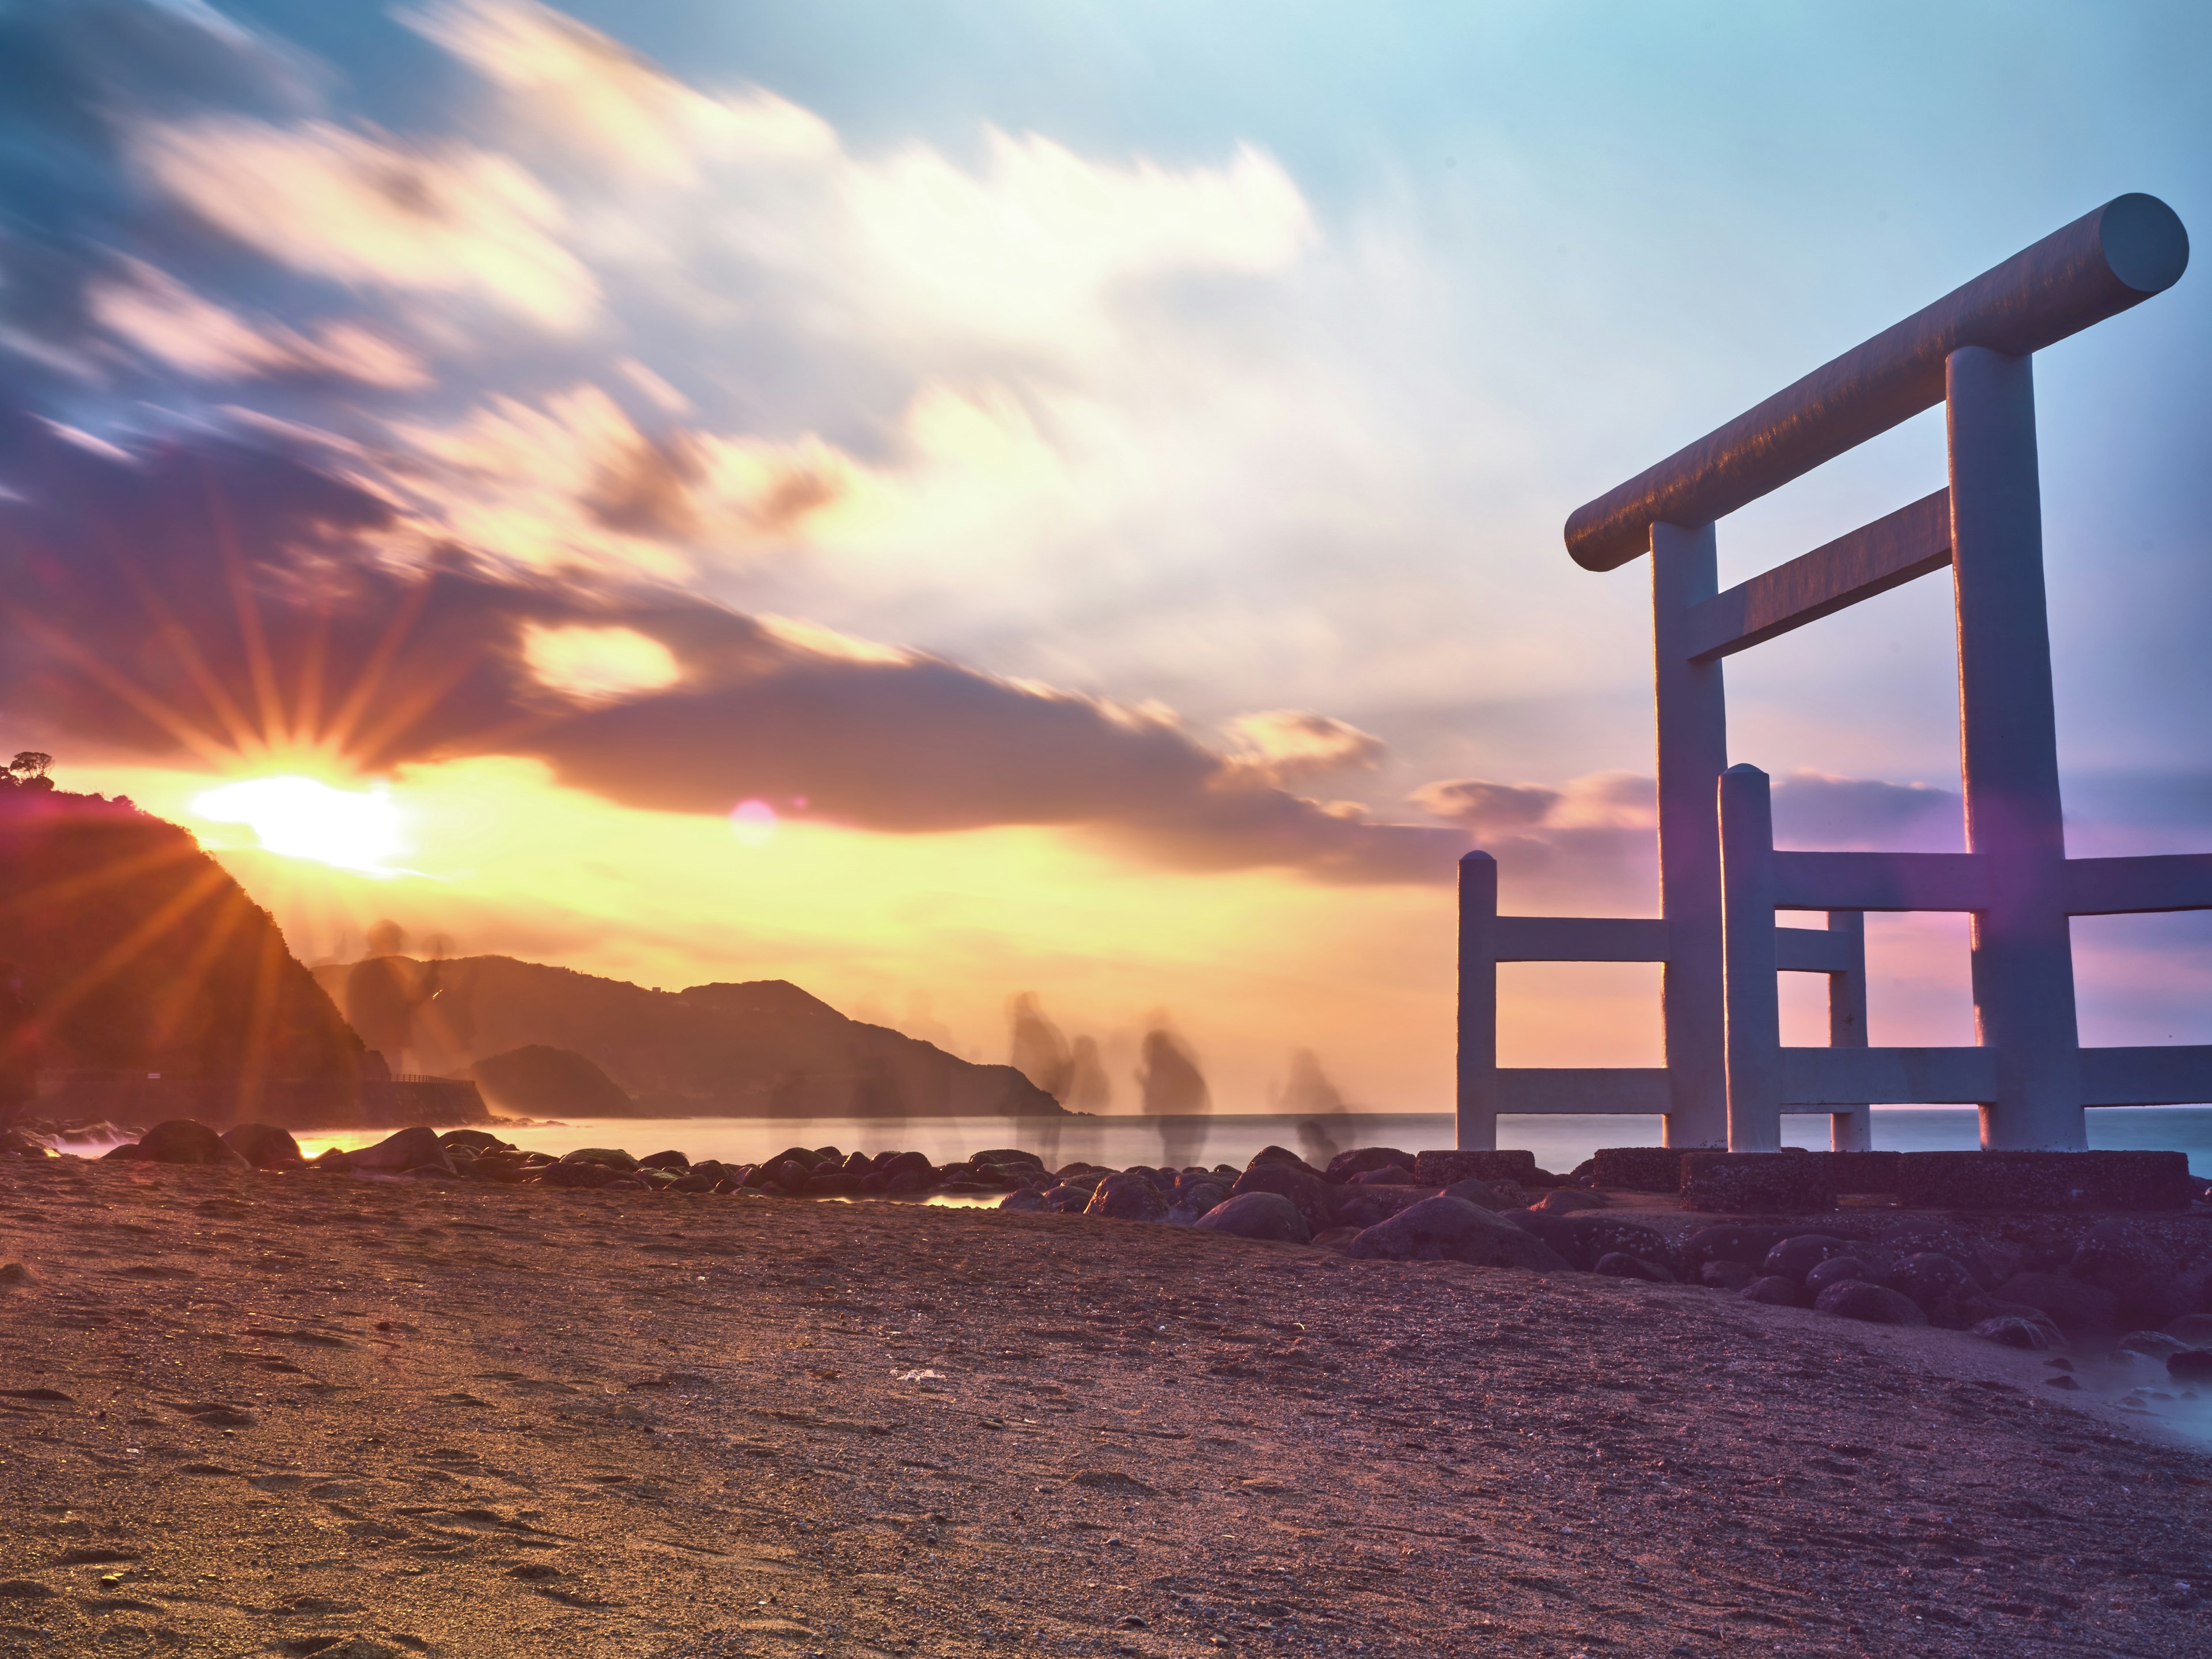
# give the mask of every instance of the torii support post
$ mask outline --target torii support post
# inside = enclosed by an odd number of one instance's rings
[[[2067,893],[2066,866],[2044,566],[2031,359],[1970,345],[1947,358],[1946,390],[1966,826],[1968,848],[1988,860],[1988,904],[1972,914],[1972,976],[1979,1043],[1996,1054],[1997,1098],[1981,1106],[1982,1145],[1994,1150],[2080,1150],[2087,1147]]]
[[[1455,1142],[1461,1151],[1496,1151],[1498,1087],[1497,1057],[1498,871],[1494,857],[1478,849],[1463,855],[1459,863],[1459,920]]]

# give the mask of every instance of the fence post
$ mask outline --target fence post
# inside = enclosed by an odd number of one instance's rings
[[[1725,969],[1728,1144],[1730,1152],[1778,1152],[1782,1092],[1778,963],[1775,939],[1775,884],[1769,779],[1760,769],[1744,763],[1725,769],[1717,784]]]
[[[1948,356],[1946,386],[1966,844],[1990,865],[1990,905],[1972,916],[1972,974],[1979,1042],[1994,1051],[1996,1098],[1982,1105],[1983,1145],[1992,1149],[2081,1150],[2086,1145],[2074,980],[2065,890],[2065,858],[2045,581],[2031,359],[1968,346]]]
[[[1722,665],[1689,659],[1688,608],[1717,592],[1716,540],[1711,524],[1687,529],[1656,521],[1650,530],[1655,642],[1655,685],[1661,908],[1668,927],[1668,957],[1662,971],[1662,1012],[1670,1103],[1662,1139],[1668,1147],[1719,1147],[1727,1144],[1728,1121],[1721,921],[1721,880],[1715,790],[1726,761],[1725,701]]]
[[[1492,855],[1476,849],[1463,855],[1459,863],[1458,995],[1455,1146],[1462,1151],[1497,1151],[1498,1082],[1497,1054],[1497,865]]]
[[[1830,1047],[1868,1047],[1864,912],[1851,910],[1832,910],[1826,913],[1828,933],[1843,941],[1848,966],[1827,975]],[[1870,1106],[1859,1105],[1831,1109],[1831,1150],[1837,1152],[1872,1150]]]

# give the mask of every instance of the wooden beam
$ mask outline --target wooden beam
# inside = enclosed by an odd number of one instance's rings
[[[2212,1046],[2172,1045],[2080,1049],[2084,1106],[2193,1104],[2212,1103]]]
[[[2075,915],[2164,912],[2212,908],[2212,854],[2173,854],[2068,860],[2065,870],[2068,914]]]
[[[1495,921],[1497,962],[1666,962],[1668,956],[1668,924],[1661,919],[1640,919],[1501,916]]]
[[[1502,1114],[1547,1115],[1663,1115],[1671,1109],[1671,1090],[1666,1068],[1501,1068],[1497,1072],[1498,1110]]]
[[[1989,899],[1986,869],[1980,855],[1968,854],[1839,853],[1777,852],[1774,856],[1777,908],[1787,909],[1849,909],[1866,911],[1970,911],[1985,908]]]
[[[1778,927],[1774,931],[1778,970],[1826,973],[1847,972],[1853,964],[1848,936],[1824,929]]]
[[[1692,660],[1710,660],[1746,649],[1948,565],[1951,560],[1949,492],[1944,489],[1694,606],[1688,616],[1689,653]]]
[[[1980,1103],[1991,1100],[1997,1088],[1995,1051],[1978,1047],[1921,1048],[1824,1047],[1782,1048],[1783,1109],[1877,1103]]]

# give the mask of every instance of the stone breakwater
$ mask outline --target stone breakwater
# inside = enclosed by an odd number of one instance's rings
[[[2132,1404],[2188,1403],[2212,1375],[2212,1206],[2203,1221],[2067,1215],[2023,1219],[1868,1212],[1821,1221],[1749,1217],[1702,1225],[1540,1170],[1523,1154],[1410,1153],[1389,1146],[1355,1149],[1319,1170],[1282,1147],[1266,1147],[1246,1167],[1108,1169],[1078,1162],[1049,1171],[1034,1153],[995,1148],[943,1166],[913,1151],[869,1154],[795,1146],[758,1164],[732,1165],[666,1150],[639,1157],[613,1147],[527,1152],[483,1130],[407,1127],[368,1147],[307,1159],[284,1129],[249,1124],[222,1133],[178,1119],[106,1154],[115,1160],[620,1193],[707,1194],[755,1199],[997,1200],[1000,1209],[1196,1229],[1247,1240],[1327,1248],[1356,1259],[1466,1264],[1696,1285],[1755,1305],[1796,1307],[1872,1324],[1955,1329],[2007,1346],[2062,1358],[2052,1386],[2075,1386],[2063,1357],[2077,1350],[2140,1373]],[[1479,1165],[1517,1175],[1423,1181]],[[6,1149],[45,1157],[45,1149],[18,1139]]]

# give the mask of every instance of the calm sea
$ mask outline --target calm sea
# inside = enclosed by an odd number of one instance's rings
[[[1012,1121],[997,1117],[891,1120],[719,1118],[578,1120],[501,1130],[501,1136],[527,1148],[558,1152],[588,1146],[620,1147],[639,1156],[668,1148],[730,1163],[751,1163],[795,1145],[852,1151],[919,1150],[937,1162],[957,1161],[979,1150],[1012,1147],[1037,1153],[1052,1168],[1078,1161],[1119,1168],[1134,1164],[1243,1164],[1263,1146],[1279,1145],[1307,1155],[1381,1144],[1413,1151],[1451,1146],[1453,1125],[1449,1115],[1347,1114],[1319,1121],[1328,1145],[1316,1144],[1299,1128],[1316,1121],[1287,1115],[1223,1114],[1203,1117],[1158,1118],[1128,1116]],[[1603,1146],[1658,1145],[1661,1122],[1656,1116],[1506,1117],[1500,1120],[1499,1145],[1534,1151],[1539,1166],[1564,1173]],[[2212,1177],[2212,1107],[2100,1109],[2087,1115],[2092,1147],[2183,1150],[2195,1173]],[[1876,1108],[1873,1138],[1879,1149],[1969,1150],[1978,1145],[1978,1115],[1972,1108]],[[1784,1117],[1784,1143],[1821,1150],[1828,1145],[1826,1117]],[[353,1148],[381,1138],[382,1131],[299,1137],[310,1157],[332,1146]]]

